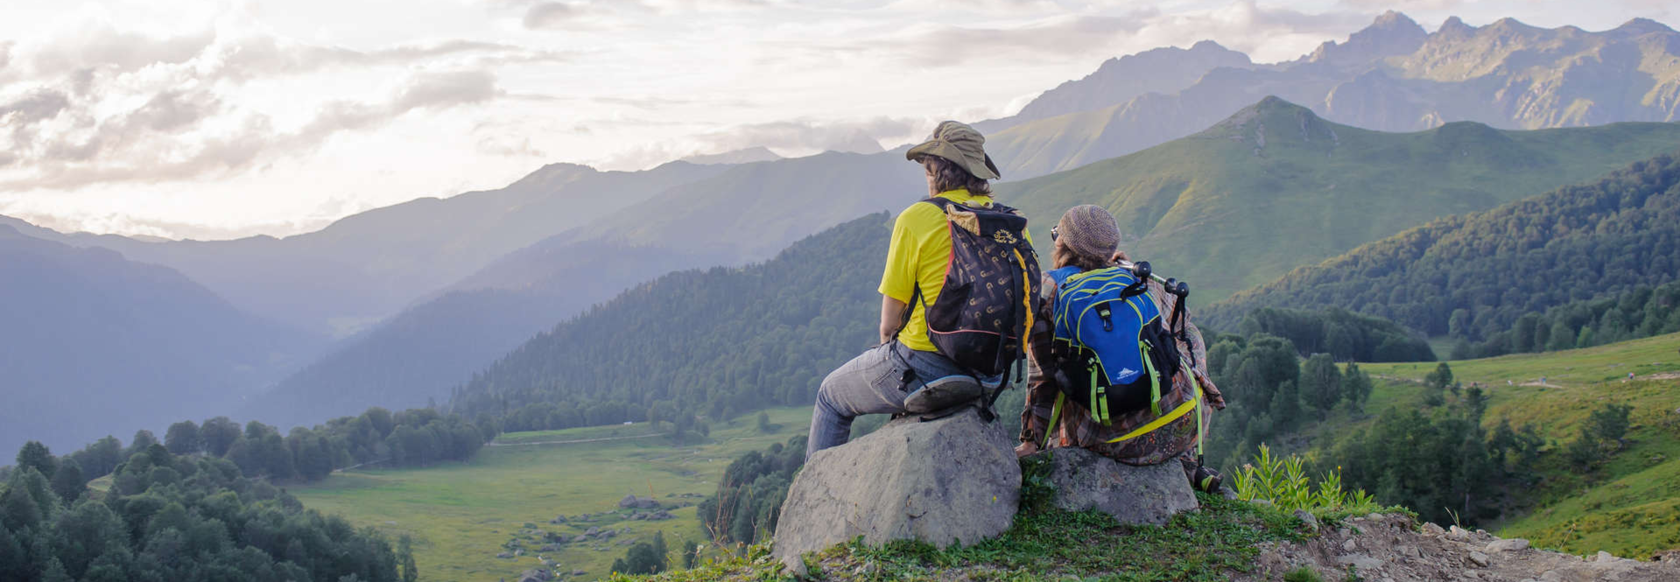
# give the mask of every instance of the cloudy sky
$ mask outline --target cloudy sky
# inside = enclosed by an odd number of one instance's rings
[[[1040,91],[1091,72],[1106,58],[1209,38],[1265,62],[1294,59],[1325,40],[1341,40],[1387,9],[1403,10],[1431,30],[1451,14],[1478,26],[1508,15],[1534,25],[1608,29],[1639,15],[1675,24],[1680,8],[1670,0],[940,0],[105,0],[7,0],[0,26],[0,213],[59,229],[207,239],[309,231],[350,213],[420,197],[499,187],[548,162],[586,163],[602,169],[635,170],[685,156],[762,145],[789,157],[830,149],[892,148],[924,133],[941,118],[976,120],[1010,114]]]

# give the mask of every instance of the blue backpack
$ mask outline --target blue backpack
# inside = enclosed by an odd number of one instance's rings
[[[1138,263],[1139,273],[1123,267],[1112,267],[1086,272],[1077,267],[1066,267],[1048,272],[1058,287],[1053,324],[1056,359],[1054,374],[1058,388],[1067,398],[1082,405],[1099,424],[1110,425],[1110,418],[1149,408],[1159,416],[1162,391],[1170,391],[1172,379],[1181,369],[1180,354],[1172,334],[1163,323],[1162,315],[1147,286],[1147,263]]]

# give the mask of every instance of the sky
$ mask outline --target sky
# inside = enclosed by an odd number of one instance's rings
[[[785,156],[886,149],[913,141],[942,119],[975,121],[1012,114],[1044,89],[1090,73],[1107,58],[1210,39],[1264,62],[1292,60],[1328,40],[1342,40],[1386,10],[1401,10],[1431,31],[1453,14],[1476,26],[1509,16],[1533,25],[1607,30],[1637,16],[1680,23],[1680,3],[1667,0],[1089,0],[376,0],[7,0],[0,23],[0,213],[56,229],[205,240],[309,232],[351,213],[410,200],[500,187],[550,162],[582,163],[604,170],[639,170],[690,155],[762,146]]]

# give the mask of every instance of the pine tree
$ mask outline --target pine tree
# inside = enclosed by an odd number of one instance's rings
[[[406,534],[399,537],[397,552],[397,559],[399,563],[403,582],[416,582],[419,578],[418,569],[413,556],[410,536]]]

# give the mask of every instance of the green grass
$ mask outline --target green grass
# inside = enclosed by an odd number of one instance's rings
[[[515,579],[520,572],[539,566],[535,550],[511,561],[494,557],[530,523],[538,530],[575,535],[592,526],[631,527],[632,533],[610,540],[604,552],[570,545],[558,553],[544,553],[568,569],[584,569],[590,577],[604,577],[613,559],[623,556],[628,546],[614,544],[630,538],[650,539],[655,530],[662,531],[673,549],[684,540],[705,541],[693,507],[673,511],[675,519],[656,522],[602,519],[585,524],[552,525],[547,522],[559,514],[572,515],[617,510],[617,501],[627,494],[653,495],[663,502],[699,502],[698,498],[666,497],[672,494],[712,494],[725,467],[738,456],[804,432],[810,417],[810,408],[781,408],[768,411],[779,431],[767,434],[756,429],[756,413],[713,426],[710,443],[675,448],[662,438],[627,439],[576,444],[485,447],[471,462],[412,469],[357,470],[332,476],[320,483],[287,489],[311,508],[342,515],[358,526],[372,526],[391,536],[412,535],[423,580],[440,582]],[[653,432],[644,422],[633,425],[504,435],[498,442],[520,443],[634,436]]]
[[[816,579],[886,581],[981,580],[1008,582],[1099,579],[1106,581],[1209,581],[1229,579],[1232,573],[1250,571],[1264,543],[1306,540],[1312,535],[1301,521],[1281,510],[1197,493],[1202,510],[1177,515],[1165,526],[1121,525],[1102,512],[1066,512],[1049,507],[1024,508],[1008,531],[999,537],[970,546],[941,549],[917,541],[897,541],[873,547],[856,540],[806,558],[806,564]],[[793,579],[760,545],[733,557],[715,561],[693,570],[673,572],[645,579],[667,582],[694,582],[722,580],[789,580]],[[634,580],[643,578],[620,577],[616,580]]]
[[[1540,546],[1584,555],[1602,550],[1629,557],[1646,557],[1653,551],[1680,547],[1680,376],[1680,333],[1584,349],[1448,362],[1459,382],[1487,387],[1491,400],[1483,423],[1490,428],[1506,418],[1515,426],[1531,423],[1554,451],[1543,457],[1539,469],[1545,478],[1538,488],[1515,492],[1519,508],[1491,527],[1502,536],[1527,538]],[[1607,403],[1624,403],[1634,406],[1625,448],[1587,473],[1568,465],[1558,450],[1575,436],[1592,411]],[[1361,368],[1378,379],[1368,410],[1374,413],[1393,406],[1421,406],[1423,378],[1436,364],[1362,364]],[[1636,381],[1623,382],[1629,370],[1637,375]],[[1347,429],[1346,425],[1329,429],[1331,435]]]

